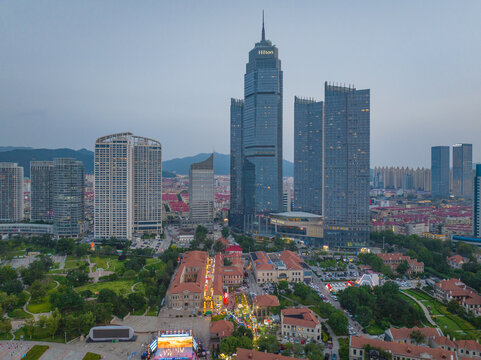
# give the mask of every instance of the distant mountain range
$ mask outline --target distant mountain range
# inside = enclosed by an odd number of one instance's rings
[[[94,153],[86,149],[75,150],[66,148],[60,149],[37,149],[25,147],[10,147],[0,147],[0,162],[15,162],[24,168],[24,172],[25,176],[29,177],[30,165],[30,161],[34,160],[41,161],[46,161],[61,157],[67,157],[74,158],[84,163],[86,173],[94,173]],[[202,153],[197,155],[163,161],[163,177],[171,177],[175,174],[182,175],[187,175],[191,164],[205,160],[211,154],[207,153]],[[229,175],[230,171],[230,156],[226,154],[215,153],[214,158],[214,170],[216,175]],[[293,176],[293,163],[288,161],[284,160],[283,165],[283,176]]]
[[[163,170],[177,174],[184,175],[189,173],[190,164],[202,161],[206,159],[210,156],[210,153],[201,153],[196,155],[164,161],[163,164]],[[214,171],[216,175],[230,175],[230,155],[218,153],[214,153]],[[283,165],[283,176],[293,176],[293,163],[286,160],[284,160]]]

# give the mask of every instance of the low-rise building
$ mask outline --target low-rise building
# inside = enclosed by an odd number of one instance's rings
[[[458,254],[453,256],[452,256],[447,259],[447,262],[450,267],[456,269],[461,269],[464,264],[469,262],[469,259]]]
[[[405,261],[407,262],[409,267],[407,273],[407,275],[418,273],[424,273],[424,263],[418,261],[400,253],[380,253],[376,255],[381,258],[384,264],[385,265],[390,267],[394,272],[400,264]]]
[[[231,336],[234,330],[234,326],[232,322],[231,321],[223,320],[217,320],[219,321],[215,321],[210,324],[210,335],[211,339],[215,341],[216,340],[218,341],[226,337],[227,337]]]
[[[301,339],[309,339],[312,341],[321,341],[321,325],[312,310],[308,308],[286,308],[281,311],[281,332],[283,336],[291,337]]]
[[[278,298],[274,295],[265,294],[263,295],[255,296],[253,300],[253,310],[256,317],[263,318],[269,316],[271,313],[271,308],[280,306]]]
[[[206,280],[206,270],[208,262],[208,257],[207,252],[201,251],[191,251],[185,253],[181,263],[175,274],[167,292],[166,299],[166,304],[169,308],[184,309],[195,309],[199,310],[203,308],[204,292],[204,288]]]
[[[0,235],[10,235],[15,236],[19,235],[24,236],[33,236],[53,234],[53,224],[46,224],[24,223],[4,223],[0,225]]]
[[[234,359],[241,360],[297,360],[296,358],[285,356],[278,354],[268,353],[250,349],[238,348],[236,354],[233,355]]]
[[[462,306],[464,307],[467,312],[472,311],[475,316],[480,316],[481,304],[481,296],[473,289],[468,286],[458,279],[452,278],[453,279],[443,280],[435,284],[434,289],[434,296],[440,301],[446,303],[454,299]]]
[[[292,212],[288,211],[288,212],[270,214],[270,222],[273,234],[292,239],[296,239],[312,243],[317,244],[324,238],[324,223],[323,216],[299,211]]]
[[[375,349],[379,349],[391,353],[393,360],[444,360],[456,360],[456,352],[445,350],[441,348],[432,348],[425,346],[420,346],[406,343],[388,342],[373,338],[351,336],[350,341],[349,360],[363,360],[365,355],[364,352],[367,351],[364,347],[368,346]]]
[[[388,340],[399,343],[415,344],[415,341],[411,338],[411,334],[415,331],[420,331],[424,336],[427,345],[430,339],[437,337],[442,336],[442,332],[438,328],[424,327],[423,328],[415,327],[411,328],[403,327],[401,328],[390,328],[386,331],[385,335],[385,339]]]
[[[279,253],[267,253],[260,251],[250,254],[252,268],[257,282],[262,284],[268,282],[277,283],[283,280],[290,282],[302,282],[307,283],[312,280],[312,271],[297,254],[289,250],[285,250]]]

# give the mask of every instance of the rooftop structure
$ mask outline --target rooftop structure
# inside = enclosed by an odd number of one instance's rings
[[[258,283],[272,282],[276,283],[282,280],[290,282],[310,282],[312,278],[312,273],[310,269],[297,254],[289,250],[285,250],[279,253],[266,253],[262,251],[250,254],[251,261],[255,277]]]
[[[411,344],[388,342],[376,339],[364,337],[350,336],[350,349],[349,360],[362,360],[364,357],[365,346],[367,345],[387,351],[391,353],[394,359],[398,359],[407,358],[413,360],[423,359],[438,360],[451,360],[456,358],[455,352],[442,349],[443,348],[431,348],[424,346],[419,346]]]

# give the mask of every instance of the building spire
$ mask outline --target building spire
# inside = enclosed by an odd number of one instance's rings
[[[263,9],[262,16],[262,41],[265,41],[265,35],[264,20],[264,11]]]

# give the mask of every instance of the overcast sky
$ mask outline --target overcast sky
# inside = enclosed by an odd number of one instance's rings
[[[293,100],[295,95],[324,99],[323,81],[334,81],[371,89],[371,166],[381,165],[430,166],[430,147],[434,145],[450,145],[460,142],[473,143],[474,161],[481,161],[481,1],[159,1],[0,1],[0,146],[64,147],[93,149],[95,138],[116,132],[131,131],[137,135],[155,138],[162,142],[165,159],[212,151],[229,153],[229,109],[231,97],[243,98],[243,77],[249,51],[261,36],[261,12],[265,9],[266,37],[278,46],[284,74],[284,154],[291,161],[293,157]]]

